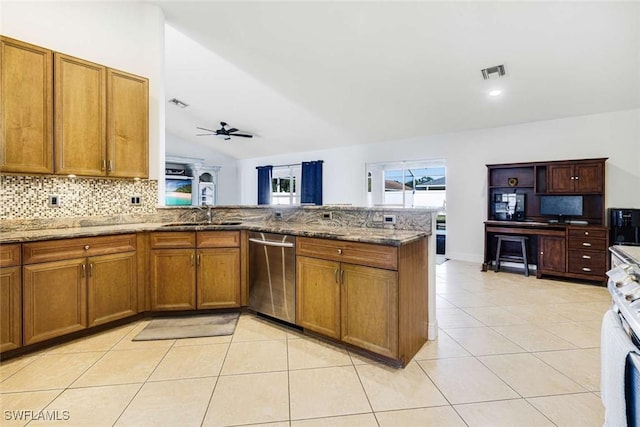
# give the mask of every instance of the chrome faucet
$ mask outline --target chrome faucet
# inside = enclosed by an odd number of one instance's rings
[[[206,219],[207,223],[211,224],[213,222],[212,219],[212,206],[203,204],[203,205],[197,207],[201,210],[205,208],[207,209],[206,215]]]

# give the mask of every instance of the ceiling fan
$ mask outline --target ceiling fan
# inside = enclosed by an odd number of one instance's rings
[[[227,129],[228,124],[224,122],[220,122],[221,128],[217,130],[213,130],[200,127],[196,127],[198,129],[206,131],[211,133],[202,134],[198,134],[195,136],[205,136],[212,135],[220,137],[226,140],[230,140],[232,136],[233,137],[239,137],[252,138],[253,135],[246,133],[236,133],[240,131],[235,128],[231,128]]]

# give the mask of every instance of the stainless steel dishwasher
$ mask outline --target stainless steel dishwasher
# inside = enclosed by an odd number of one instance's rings
[[[295,237],[281,234],[256,232],[249,232],[249,307],[257,312],[294,324],[295,323]]]

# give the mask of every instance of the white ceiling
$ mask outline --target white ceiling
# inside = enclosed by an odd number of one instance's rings
[[[176,97],[191,105],[183,110],[167,104],[166,131],[239,159],[376,142],[640,107],[640,3],[634,2],[365,2],[280,2],[158,1],[169,25],[166,36],[166,99]],[[196,126],[218,129],[220,120],[257,136],[252,139],[235,138],[228,142],[215,137],[196,137]],[[508,74],[502,79],[483,81],[481,69],[504,63]],[[490,98],[486,93],[496,86],[504,90],[500,97]]]

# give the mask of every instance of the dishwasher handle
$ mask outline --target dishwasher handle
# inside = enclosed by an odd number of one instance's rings
[[[254,238],[249,238],[249,241],[255,243],[261,244],[267,246],[281,247],[288,248],[292,248],[294,247],[294,243],[282,242],[263,240]]]

